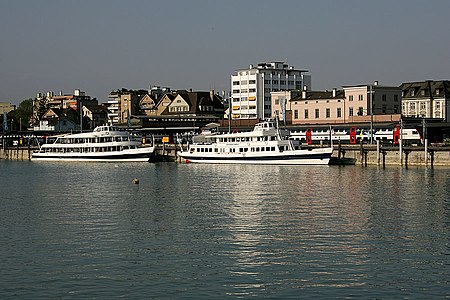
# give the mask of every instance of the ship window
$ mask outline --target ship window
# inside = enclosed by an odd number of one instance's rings
[[[271,148],[270,147],[266,147],[266,151],[271,151]]]
[[[275,147],[271,147],[270,151],[271,149],[271,151],[275,151]]]

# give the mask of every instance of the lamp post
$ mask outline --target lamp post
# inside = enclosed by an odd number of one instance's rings
[[[370,114],[370,143],[373,144],[373,94],[372,85],[370,85],[369,87],[370,89],[369,96]]]

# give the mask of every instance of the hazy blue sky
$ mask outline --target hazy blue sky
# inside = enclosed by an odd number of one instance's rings
[[[158,85],[181,89],[208,90],[230,90],[230,76],[235,70],[265,61],[284,60],[298,69],[310,69],[313,89],[329,89],[344,85],[368,83],[377,80],[384,85],[398,85],[403,82],[431,79],[449,79],[450,61],[450,0],[381,0],[373,1],[351,0],[278,1],[254,0],[241,1],[171,0],[157,1],[141,0],[44,0],[0,0],[0,102],[18,103],[22,100],[50,90],[72,93],[74,89],[80,89],[106,103],[109,91],[120,88],[146,88],[150,85]]]

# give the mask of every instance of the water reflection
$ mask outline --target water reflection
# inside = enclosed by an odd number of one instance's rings
[[[0,264],[2,271],[0,281],[7,285],[6,296],[17,295],[27,298],[46,295],[52,298],[109,298],[119,296],[133,298],[153,297],[157,298],[266,297],[272,298],[333,297],[407,298],[445,295],[448,275],[448,255],[450,170],[350,167],[194,165],[166,164],[125,164],[118,166],[111,164],[22,164],[9,164],[0,174],[2,198],[0,214],[0,253],[5,259]],[[132,178],[140,178],[139,188],[131,184]],[[26,189],[19,183],[28,182]]]

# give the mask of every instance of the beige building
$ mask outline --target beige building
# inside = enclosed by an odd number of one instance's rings
[[[400,87],[386,86],[379,86],[377,81],[372,85],[343,86],[345,99],[345,122],[356,122],[362,116],[387,115],[396,115],[401,113],[401,107],[402,93]]]
[[[305,89],[303,91],[281,92],[271,93],[273,111],[272,116],[277,117],[282,121],[284,114],[286,117],[286,123],[294,125],[307,124],[327,124],[344,123],[344,99],[342,90],[333,89],[332,91],[309,91]],[[286,106],[285,113],[283,113],[284,109],[284,105]]]
[[[294,125],[309,124],[331,124],[354,123],[379,122],[398,121],[400,117],[401,101],[401,87],[395,87],[381,86],[376,83],[372,85],[364,85],[346,86],[341,90],[334,89],[330,91],[309,91],[305,89],[300,93],[278,92],[271,93],[272,101],[272,117],[278,116],[281,121],[284,114],[286,117],[286,123]],[[283,104],[286,108],[283,115]]]
[[[140,112],[140,100],[149,92],[146,90],[129,90],[123,88],[123,89],[111,92],[108,97],[109,98],[107,103],[108,109],[108,118],[112,124],[126,124],[131,119],[132,115],[138,115]]]
[[[2,116],[5,112],[8,113],[14,110],[15,106],[10,103],[4,102],[0,102],[0,113]]]

